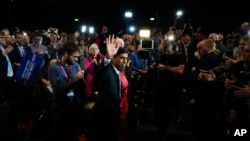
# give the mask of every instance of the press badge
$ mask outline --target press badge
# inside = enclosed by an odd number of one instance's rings
[[[71,91],[67,93],[67,96],[70,97],[74,96],[74,95],[73,91]]]
[[[69,103],[72,103],[74,95],[74,92],[72,90],[68,92],[67,94],[68,100],[69,98]]]

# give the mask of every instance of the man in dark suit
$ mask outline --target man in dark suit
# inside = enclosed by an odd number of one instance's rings
[[[94,121],[94,137],[96,141],[101,141],[105,140],[110,141],[118,141],[120,137],[121,133],[122,124],[121,124],[124,117],[123,112],[126,108],[124,110],[122,105],[125,104],[126,106],[127,101],[121,102],[124,100],[123,97],[123,89],[127,89],[128,84],[124,87],[122,77],[121,75],[126,67],[128,59],[128,51],[124,48],[120,47],[116,53],[112,58],[111,62],[101,70],[100,80],[100,84],[98,89],[99,93],[99,97],[97,101],[92,110],[93,117]]]
[[[9,56],[13,66],[14,72],[15,73],[20,65],[21,65],[20,62],[22,58],[23,57],[24,57],[27,52],[31,52],[31,48],[29,46],[25,45],[24,44],[24,36],[22,32],[16,32],[14,36],[15,36],[15,41],[13,46],[13,50],[10,54]]]
[[[217,113],[219,107],[219,103],[222,102],[222,98],[224,91],[223,87],[225,87],[223,83],[219,81],[208,81],[205,74],[209,72],[212,68],[217,67],[218,67],[220,63],[220,59],[218,55],[212,50],[213,46],[213,41],[209,39],[207,39],[200,41],[197,45],[197,50],[199,54],[199,58],[194,74],[197,78],[195,84],[195,92],[192,99],[191,98],[191,103],[193,106],[193,130],[194,140],[197,141],[210,141],[215,139],[216,120],[216,111]]]
[[[13,84],[13,88],[11,89],[12,93],[11,95],[8,95],[8,100],[14,100],[16,99],[21,100],[22,97],[25,96],[27,87],[19,84],[16,80],[17,77],[16,76],[18,68],[21,66],[21,61],[23,57],[24,57],[26,53],[31,52],[31,48],[27,45],[24,44],[24,36],[23,32],[15,32],[14,36],[15,40],[13,44],[13,49],[8,55],[12,65],[13,69],[13,79],[14,83]],[[17,113],[17,112],[13,110],[12,109],[13,113]],[[15,117],[17,116],[12,116]]]

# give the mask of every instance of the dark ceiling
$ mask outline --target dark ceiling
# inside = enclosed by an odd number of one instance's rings
[[[170,26],[174,24],[175,12],[179,9],[184,10],[183,21],[185,22],[190,19],[191,24],[196,28],[199,26],[205,27],[216,32],[225,32],[237,27],[244,21],[250,20],[248,15],[243,12],[247,12],[248,6],[240,0],[236,2],[218,3],[214,0],[207,1],[183,0],[168,1],[160,0],[147,1],[137,0],[93,0],[36,0],[32,1],[28,0],[7,0],[3,5],[4,9],[3,10],[6,14],[5,20],[1,23],[2,27],[18,26],[22,28],[35,29],[46,29],[52,26],[66,31],[70,31],[78,30],[82,24],[93,24],[99,30],[102,24],[107,24],[112,30],[117,31],[125,26],[128,23],[124,17],[124,12],[127,10],[131,10],[134,14],[133,18],[130,22],[139,27],[153,27],[157,26],[165,30]],[[149,21],[149,17],[156,17],[157,21],[151,22]],[[74,22],[74,18],[79,18],[78,22]]]

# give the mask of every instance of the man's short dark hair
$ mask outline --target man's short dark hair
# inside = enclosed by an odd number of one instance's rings
[[[123,47],[119,47],[117,52],[114,56],[114,58],[119,56],[120,55],[124,53],[128,53],[128,50]]]
[[[79,53],[79,48],[73,41],[69,41],[65,43],[61,49],[62,56],[66,51],[68,54],[70,54],[74,53],[78,51]]]

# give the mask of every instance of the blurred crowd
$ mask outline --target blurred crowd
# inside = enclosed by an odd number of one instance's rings
[[[118,32],[119,34],[111,33],[107,25],[103,25],[100,32],[95,34],[85,34],[78,31],[68,33],[52,26],[47,30],[25,31],[16,27],[11,31],[7,28],[0,29],[0,134],[3,138],[17,140],[63,140],[68,141],[84,139],[90,141],[126,141],[126,131],[137,126],[141,111],[147,106],[153,106],[155,113],[157,131],[162,138],[167,138],[168,128],[172,119],[178,122],[182,121],[181,104],[181,98],[183,94],[188,94],[192,108],[192,134],[195,141],[210,141],[238,135],[236,131],[243,129],[250,131],[250,38],[248,34],[250,22],[245,22],[229,34],[223,35],[222,33],[210,32],[200,27],[195,31],[191,24],[186,24],[180,29],[173,26],[164,34],[159,27],[152,29],[149,39],[141,38],[139,33],[129,33]],[[150,41],[154,44],[150,48],[144,46],[142,41]],[[231,138],[236,139],[249,140],[250,133],[246,133],[243,138]],[[35,58],[40,58],[43,62],[37,66]],[[25,81],[17,81],[17,78],[23,78]],[[23,75],[29,70],[29,76]],[[29,64],[34,64],[29,69]]]

